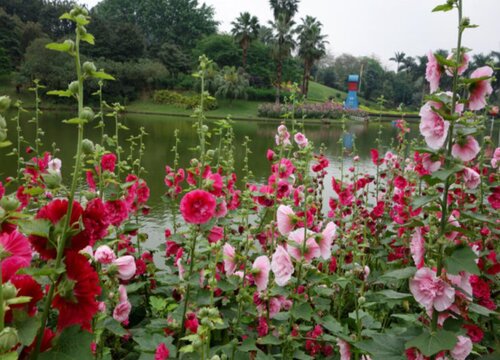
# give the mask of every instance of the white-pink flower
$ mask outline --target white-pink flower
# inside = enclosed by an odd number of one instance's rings
[[[493,156],[491,160],[491,165],[493,169],[496,169],[500,163],[500,147],[497,147],[494,152]]]
[[[458,75],[462,75],[468,67],[470,59],[470,56],[466,53],[464,52],[462,57],[462,61],[457,70]],[[448,55],[447,59],[450,60],[454,60],[456,59],[456,55],[452,53]],[[452,76],[453,76],[453,72],[451,68],[447,67],[446,70],[447,75]]]
[[[480,184],[481,180],[480,175],[474,170],[470,168],[466,167],[463,171],[463,177],[464,183],[468,189],[475,189]]]
[[[289,239],[293,243],[287,246],[287,251],[294,259],[299,261],[303,258],[309,262],[313,259],[320,256],[321,252],[318,244],[314,238],[315,234],[311,231],[308,230],[306,231],[303,227],[289,233]],[[307,240],[303,238],[307,231]],[[305,247],[303,244],[305,240]]]
[[[116,256],[114,252],[110,247],[106,245],[102,245],[97,248],[94,255],[95,260],[102,264],[109,264],[113,262],[116,258]]]
[[[130,280],[135,274],[136,270],[136,266],[134,257],[130,255],[127,255],[120,257],[113,261],[112,264],[118,267],[118,273],[117,277],[122,280]]]
[[[283,246],[279,245],[276,250],[272,257],[271,264],[271,269],[273,273],[275,278],[275,282],[280,286],[285,286],[291,278],[294,271],[294,267],[291,260],[290,256]]]
[[[473,291],[470,279],[471,274],[466,272],[461,272],[457,275],[447,274],[447,277],[451,282],[454,285],[458,288],[456,295],[464,298],[469,301],[472,301],[472,295]]]
[[[62,161],[58,158],[52,158],[48,163],[48,169],[60,174],[62,165]]]
[[[435,309],[438,311],[443,311],[449,308],[453,303],[455,299],[455,292],[454,288],[442,279],[437,277],[435,272],[429,268],[423,267],[417,271],[413,279],[410,280],[410,290],[416,300],[427,309]]]
[[[292,231],[294,227],[294,223],[293,219],[295,216],[295,214],[291,207],[284,205],[279,205],[277,212],[277,225],[278,229],[281,234],[286,236]]]
[[[429,147],[436,150],[442,147],[447,137],[450,124],[449,122],[444,120],[442,117],[432,110],[432,107],[437,108],[441,105],[434,102],[430,101],[423,106],[420,111],[421,121],[419,127],[421,133],[424,137],[426,142]]]
[[[474,137],[469,135],[464,139],[456,143],[452,147],[452,156],[461,160],[465,162],[473,160],[476,157],[480,150],[480,147],[477,141]]]
[[[325,228],[319,236],[318,243],[320,249],[321,257],[325,260],[330,259],[331,255],[331,248],[333,243],[333,239],[336,235],[337,227],[334,222],[329,222]]]
[[[337,340],[337,344],[339,348],[340,358],[342,360],[349,360],[351,359],[350,346],[347,342],[339,338]]]
[[[458,341],[454,348],[450,351],[450,355],[452,356],[453,360],[465,360],[471,352],[473,347],[472,341],[469,337],[460,335],[459,337],[458,335]]]
[[[431,154],[425,152],[422,156],[422,165],[424,169],[430,173],[432,173],[440,169],[441,165],[441,161],[440,160],[436,161],[432,161]]]
[[[223,256],[224,268],[226,272],[229,276],[233,274],[236,268],[235,255],[235,249],[228,243],[226,243],[223,247]]]
[[[113,318],[117,321],[121,323],[128,321],[129,316],[132,308],[131,304],[128,300],[128,298],[125,286],[121,285],[119,287],[119,302],[113,311]]]
[[[430,86],[430,92],[433,93],[439,88],[439,84],[441,75],[441,68],[437,60],[432,51],[429,51],[427,56],[428,60],[426,68],[426,74],[425,79],[429,82]]]
[[[410,244],[410,251],[413,259],[417,268],[417,269],[421,269],[424,265],[425,243],[425,241],[420,228],[416,228],[412,236]]]
[[[479,78],[488,77],[488,79],[478,81],[472,84],[470,89],[469,104],[469,109],[474,111],[483,109],[486,105],[486,97],[492,94],[493,90],[491,83],[491,78],[493,74],[493,69],[488,66],[484,66],[477,69],[470,75],[471,79]]]
[[[294,139],[297,144],[300,148],[305,148],[308,144],[308,140],[305,135],[300,132],[299,132],[295,134]]]
[[[263,291],[267,289],[269,278],[269,274],[271,266],[270,262],[267,256],[262,255],[256,258],[253,264],[252,269],[253,277],[258,291]]]

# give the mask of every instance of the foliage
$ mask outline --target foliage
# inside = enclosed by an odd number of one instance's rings
[[[234,67],[228,67],[226,66],[219,72],[215,80],[215,86],[216,90],[215,95],[224,98],[234,99],[243,98],[247,98],[247,90],[249,86],[248,75],[244,72],[242,68],[238,69]]]
[[[293,108],[291,104],[281,104],[271,103],[261,104],[258,109],[258,114],[260,117],[273,118],[283,118],[293,110],[297,118],[310,119],[340,119],[346,116],[366,117],[367,113],[361,110],[344,109],[342,105],[331,101],[321,103],[305,103],[298,105]]]
[[[188,109],[193,109],[199,106],[200,101],[199,96],[193,95],[184,95],[180,93],[174,91],[166,90],[158,90],[154,92],[153,99],[155,103],[162,104],[169,104],[179,106]],[[204,105],[205,110],[212,110],[217,109],[218,105],[216,99],[212,98],[204,100]]]

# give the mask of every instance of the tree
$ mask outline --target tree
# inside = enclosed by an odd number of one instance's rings
[[[400,69],[400,63],[403,63],[406,56],[407,55],[403,52],[395,52],[395,53],[394,57],[392,57],[388,60],[396,62],[397,66],[397,70],[396,72],[398,73]]]
[[[225,66],[240,66],[241,56],[241,51],[235,43],[230,35],[225,35],[213,34],[199,41],[193,51],[194,59],[204,54],[215,62],[221,68]]]
[[[298,10],[298,4],[300,0],[270,0],[270,5],[273,12],[274,18],[275,20],[282,16],[285,23],[289,23],[294,17]]]
[[[244,68],[246,67],[247,57],[247,53],[250,43],[258,37],[260,26],[257,17],[253,16],[248,12],[243,12],[245,13],[240,13],[240,16],[236,20],[231,23],[233,25],[232,32],[233,35],[240,45],[243,53],[242,64]]]
[[[270,46],[272,45],[273,41],[273,29],[270,27],[263,25],[261,25],[259,31],[258,39],[264,44]]]
[[[243,69],[241,68],[237,70],[234,66],[230,67],[226,65],[218,75],[217,75],[215,83],[217,89],[215,95],[217,96],[221,96],[224,98],[229,98],[232,103],[232,99],[242,98],[246,97],[246,92],[249,86],[248,78]]]
[[[9,63],[7,72],[14,69],[20,63],[22,56],[21,45],[21,41],[23,24],[17,15],[10,15],[5,12],[3,8],[0,8],[0,48],[3,48],[5,54],[3,62],[4,66]]]
[[[298,55],[303,60],[304,68],[302,86],[302,94],[307,97],[309,81],[311,70],[315,62],[325,55],[326,51],[325,46],[327,42],[325,39],[327,37],[321,33],[322,24],[315,18],[307,15],[306,18],[302,20],[302,24],[297,27],[297,31],[299,34],[298,41],[299,39],[299,48]]]

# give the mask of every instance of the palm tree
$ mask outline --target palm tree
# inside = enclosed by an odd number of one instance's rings
[[[264,44],[270,46],[273,44],[273,29],[270,27],[265,25],[261,25],[259,31],[258,39]]]
[[[390,58],[389,60],[397,63],[397,72],[399,72],[400,68],[400,63],[403,63],[404,60],[406,56],[407,55],[403,52],[395,52],[395,56]]]
[[[269,23],[273,30],[273,43],[272,54],[276,64],[277,77],[276,78],[277,85],[276,98],[276,102],[279,103],[280,99],[280,91],[282,79],[283,65],[283,61],[290,56],[291,51],[295,49],[296,43],[294,37],[295,32],[293,28],[296,23],[292,20],[285,22],[286,17],[282,14],[273,22]]]
[[[304,60],[304,69],[302,87],[302,94],[307,97],[310,73],[315,61],[317,61],[326,54],[325,44],[328,42],[325,40],[326,36],[321,33],[322,25],[317,19],[311,16],[306,16],[306,18],[302,20],[302,24],[297,27],[297,31],[299,34],[298,41],[299,39],[299,48],[298,55]]]
[[[291,21],[298,10],[298,4],[300,0],[270,0],[270,5],[273,11],[274,19],[277,20],[280,15],[284,17],[284,22],[287,23]]]
[[[232,30],[232,34],[239,43],[243,53],[243,57],[242,62],[243,68],[245,68],[247,59],[247,53],[250,43],[258,37],[260,25],[257,17],[252,15],[248,12],[243,12],[245,13],[240,13],[240,15],[236,20],[231,23],[233,26]]]

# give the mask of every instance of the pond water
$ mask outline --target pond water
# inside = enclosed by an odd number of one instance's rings
[[[145,229],[149,236],[149,244],[157,244],[163,241],[163,233],[169,222],[167,208],[160,198],[166,189],[163,181],[165,174],[165,165],[173,163],[172,147],[174,143],[174,130],[178,128],[181,141],[179,148],[181,166],[185,167],[194,154],[190,149],[197,145],[198,140],[196,132],[193,128],[194,120],[186,117],[175,117],[129,114],[125,114],[122,121],[130,130],[121,132],[121,144],[127,156],[129,144],[124,140],[131,135],[137,135],[141,126],[149,134],[145,139],[146,148],[143,165],[147,172],[145,178],[151,190],[151,197],[149,203],[151,213],[144,219]],[[377,120],[367,123],[348,121],[345,125],[347,135],[343,133],[341,121],[331,124],[309,124],[305,126],[305,134],[317,146],[324,144],[326,148],[326,155],[330,161],[329,173],[339,175],[340,168],[341,142],[348,147],[353,144],[360,158],[359,167],[364,171],[370,172],[374,171],[370,156],[370,149],[375,148],[379,126]],[[273,146],[275,133],[279,122],[269,122],[235,121],[233,125],[235,137],[235,159],[236,167],[243,162],[242,144],[246,135],[251,139],[250,148],[252,152],[250,160],[251,169],[257,182],[265,182],[269,174],[269,163],[266,158],[266,150]],[[75,151],[77,130],[75,126],[63,124],[62,120],[75,116],[66,112],[46,112],[42,115],[40,124],[45,132],[43,140],[45,149],[50,150],[54,141],[60,150],[57,155],[63,162],[63,176],[70,176]],[[0,179],[15,174],[16,162],[15,157],[6,157],[7,149],[0,149]],[[397,130],[390,120],[382,123],[381,143],[384,150],[389,149],[396,138]],[[24,136],[28,141],[33,142],[34,136],[34,124],[28,122],[32,114],[22,114],[21,126]],[[100,140],[100,130],[92,127],[96,124],[88,124],[85,129],[85,137],[95,141]],[[107,117],[106,132],[110,134],[114,133],[114,121]],[[9,139],[15,142],[15,123],[9,122]],[[418,126],[414,123],[410,125],[410,137],[418,136]],[[352,161],[352,154],[344,154],[345,166],[349,166]],[[331,194],[329,177],[326,182],[327,197]],[[492,139],[498,139],[499,128],[495,127]],[[210,127],[216,126],[213,122],[208,121]]]

